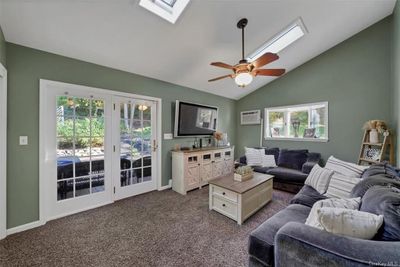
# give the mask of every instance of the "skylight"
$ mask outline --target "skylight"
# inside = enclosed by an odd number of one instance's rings
[[[189,2],[191,0],[140,0],[139,5],[168,21],[174,24],[181,14]]]
[[[278,53],[296,41],[301,38],[306,34],[306,30],[304,25],[300,18],[293,23],[264,44],[254,52],[247,57],[250,62],[255,60],[264,54],[268,52],[274,53]]]

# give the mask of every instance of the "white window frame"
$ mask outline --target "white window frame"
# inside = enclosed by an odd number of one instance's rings
[[[311,103],[295,105],[274,107],[269,107],[264,109],[265,126],[264,127],[264,140],[285,140],[298,141],[321,142],[329,142],[329,106],[328,102],[317,102],[315,103]],[[325,138],[315,138],[293,137],[286,136],[284,137],[274,137],[270,136],[269,116],[269,112],[284,112],[285,130],[285,135],[289,132],[290,126],[290,112],[298,110],[311,110],[311,107],[316,106],[321,106],[321,105],[325,107],[326,110],[325,115],[325,120],[326,124],[325,126],[326,130],[326,134]],[[308,112],[309,117],[308,122],[310,125],[310,117],[311,113]]]
[[[0,240],[6,237],[7,233],[6,231],[7,223],[7,209],[6,200],[7,190],[6,173],[7,159],[6,155],[7,151],[7,71],[4,66],[0,62],[0,80],[2,83],[0,86],[0,149]]]
[[[173,7],[159,0],[140,0],[139,5],[153,13],[168,21],[173,24],[175,24],[175,23],[186,7],[190,0],[178,0],[174,3]]]

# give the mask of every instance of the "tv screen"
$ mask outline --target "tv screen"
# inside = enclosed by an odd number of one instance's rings
[[[175,126],[175,137],[194,136],[203,136],[212,135],[216,130],[217,126],[218,108],[214,107],[179,101],[176,101]]]

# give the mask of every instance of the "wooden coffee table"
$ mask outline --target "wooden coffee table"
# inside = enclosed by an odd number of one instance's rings
[[[235,181],[233,178],[233,173],[226,176],[220,177],[209,181],[209,209],[214,210],[236,221],[240,224],[249,217],[260,209],[272,199],[273,177],[274,176],[255,172],[252,179],[242,182]]]

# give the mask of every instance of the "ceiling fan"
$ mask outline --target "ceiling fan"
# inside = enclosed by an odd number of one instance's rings
[[[245,17],[237,23],[237,27],[242,30],[242,58],[239,63],[233,66],[222,62],[212,62],[211,65],[214,66],[233,70],[233,74],[230,74],[211,79],[207,81],[211,82],[230,77],[235,80],[236,84],[240,87],[244,87],[252,82],[254,76],[280,76],[285,73],[285,69],[261,69],[259,68],[280,58],[277,54],[267,52],[252,62],[248,62],[244,57],[244,29],[249,21]]]

